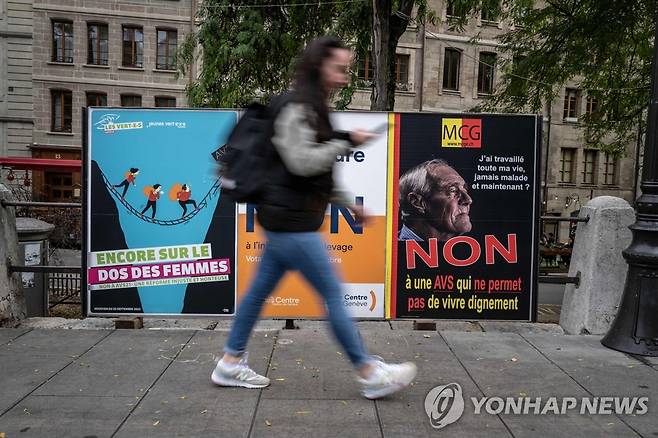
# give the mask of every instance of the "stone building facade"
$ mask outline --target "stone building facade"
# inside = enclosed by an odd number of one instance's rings
[[[184,89],[194,70],[184,77],[176,76],[173,54],[193,27],[199,0],[9,0],[0,4],[0,155],[62,159],[79,159],[81,155],[82,107],[89,105],[125,106],[188,106]],[[472,17],[463,32],[450,31],[449,23],[452,7],[446,0],[430,0],[429,5],[438,15],[438,22],[421,27],[410,27],[401,39],[397,50],[399,90],[396,94],[396,111],[466,112],[484,100],[493,90],[500,77],[499,61],[505,56],[495,38],[513,25],[498,21],[495,15]],[[542,211],[545,215],[570,216],[593,197],[603,195],[617,196],[632,202],[635,197],[637,147],[633,142],[628,145],[626,156],[615,158],[586,147],[578,118],[595,105],[575,82],[565,86],[559,96],[545,108],[541,157]],[[75,200],[80,193],[80,173],[39,172],[33,174],[34,198],[46,200]],[[373,69],[362,59],[358,66],[364,86],[355,95],[349,109],[369,109],[370,91],[366,86]],[[563,242],[569,238],[569,225],[547,222],[544,230]],[[479,34],[479,44],[473,45],[468,40]]]
[[[29,155],[28,147],[32,142],[33,107],[32,86],[32,32],[33,28],[32,11],[32,0],[12,0],[0,2],[0,156],[24,156]]]
[[[177,107],[188,106],[184,92],[189,76],[176,76],[175,54],[184,37],[193,28],[196,0],[35,0],[33,7],[33,49],[34,59],[32,75],[34,103],[34,131],[30,154],[35,158],[80,159],[82,140],[82,108],[86,106],[100,106]],[[80,173],[34,171],[33,197],[53,201],[68,201],[77,199],[80,194]]]

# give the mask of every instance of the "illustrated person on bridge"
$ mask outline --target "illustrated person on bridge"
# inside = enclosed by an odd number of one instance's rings
[[[130,168],[130,170],[125,174],[125,178],[120,184],[112,186],[116,188],[123,187],[123,192],[121,196],[125,198],[125,196],[130,184],[135,185],[135,178],[139,173],[139,168]]]
[[[403,225],[398,235],[399,240],[410,240],[423,241],[433,237],[443,241],[470,231],[472,227],[470,216],[470,207],[473,201],[468,192],[468,188],[464,180],[446,161],[439,159],[432,159],[424,162],[407,171],[399,180],[399,204]]]
[[[193,204],[195,211],[198,207],[195,200],[190,199],[191,195],[191,189],[187,184],[183,184],[181,190],[177,192],[176,199],[178,200],[179,204],[183,209],[182,217],[186,216],[187,210],[187,204]]]
[[[161,184],[155,184],[148,192],[148,201],[145,207],[141,212],[142,216],[149,208],[152,208],[152,213],[151,218],[155,218],[156,212],[156,203],[159,199],[161,194]]]
[[[249,388],[262,388],[270,385],[270,379],[249,368],[246,348],[250,335],[265,302],[287,271],[299,271],[321,295],[325,302],[332,331],[345,351],[356,372],[365,397],[371,399],[383,397],[408,386],[416,375],[416,366],[412,363],[390,364],[368,354],[357,328],[343,304],[344,291],[334,268],[329,261],[329,255],[319,230],[324,219],[327,206],[334,194],[333,170],[337,156],[347,154],[356,147],[374,138],[375,134],[358,130],[347,133],[338,138],[331,123],[328,104],[333,92],[349,84],[349,72],[353,54],[335,37],[321,37],[309,43],[298,64],[293,89],[289,94],[280,97],[284,103],[277,100],[274,106],[282,105],[276,113],[272,143],[275,152],[267,173],[268,183],[257,206],[257,219],[265,231],[267,242],[257,273],[237,310],[230,333],[224,347],[224,355],[218,362],[211,376],[211,381],[220,386],[235,386]],[[363,206],[349,206],[345,199],[342,203],[350,208],[358,221],[364,220]]]

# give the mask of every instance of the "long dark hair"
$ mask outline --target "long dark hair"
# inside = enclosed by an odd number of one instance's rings
[[[311,106],[316,113],[318,120],[310,121],[313,127],[317,130],[320,140],[326,140],[332,137],[332,128],[329,119],[329,109],[326,102],[328,94],[322,83],[322,66],[325,60],[331,57],[334,49],[348,49],[339,38],[332,36],[324,36],[315,39],[310,42],[302,53],[297,65],[293,85],[297,100]]]

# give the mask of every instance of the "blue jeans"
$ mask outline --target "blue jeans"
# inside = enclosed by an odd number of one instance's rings
[[[238,308],[228,340],[224,348],[224,352],[234,356],[240,356],[246,349],[248,339],[261,311],[264,302],[275,288],[282,277],[287,271],[298,270],[321,295],[327,305],[330,323],[333,333],[346,352],[353,365],[357,368],[372,360],[366,351],[355,324],[342,303],[342,289],[335,272],[329,262],[329,255],[318,232],[272,232],[266,231],[267,243],[256,276]]]

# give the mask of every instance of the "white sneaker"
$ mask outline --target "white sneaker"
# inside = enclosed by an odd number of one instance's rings
[[[388,364],[380,360],[373,361],[374,368],[369,378],[367,379],[358,378],[359,383],[363,386],[362,392],[363,396],[369,399],[378,399],[394,393],[406,387],[412,382],[416,375],[417,371],[416,365],[411,362],[407,362],[400,364]]]
[[[212,374],[211,379],[214,384],[221,386],[226,386],[252,388],[262,388],[267,387],[270,383],[270,379],[257,373],[248,366],[248,353],[244,353],[239,362],[235,364],[229,364],[223,361],[223,359],[219,361]]]

